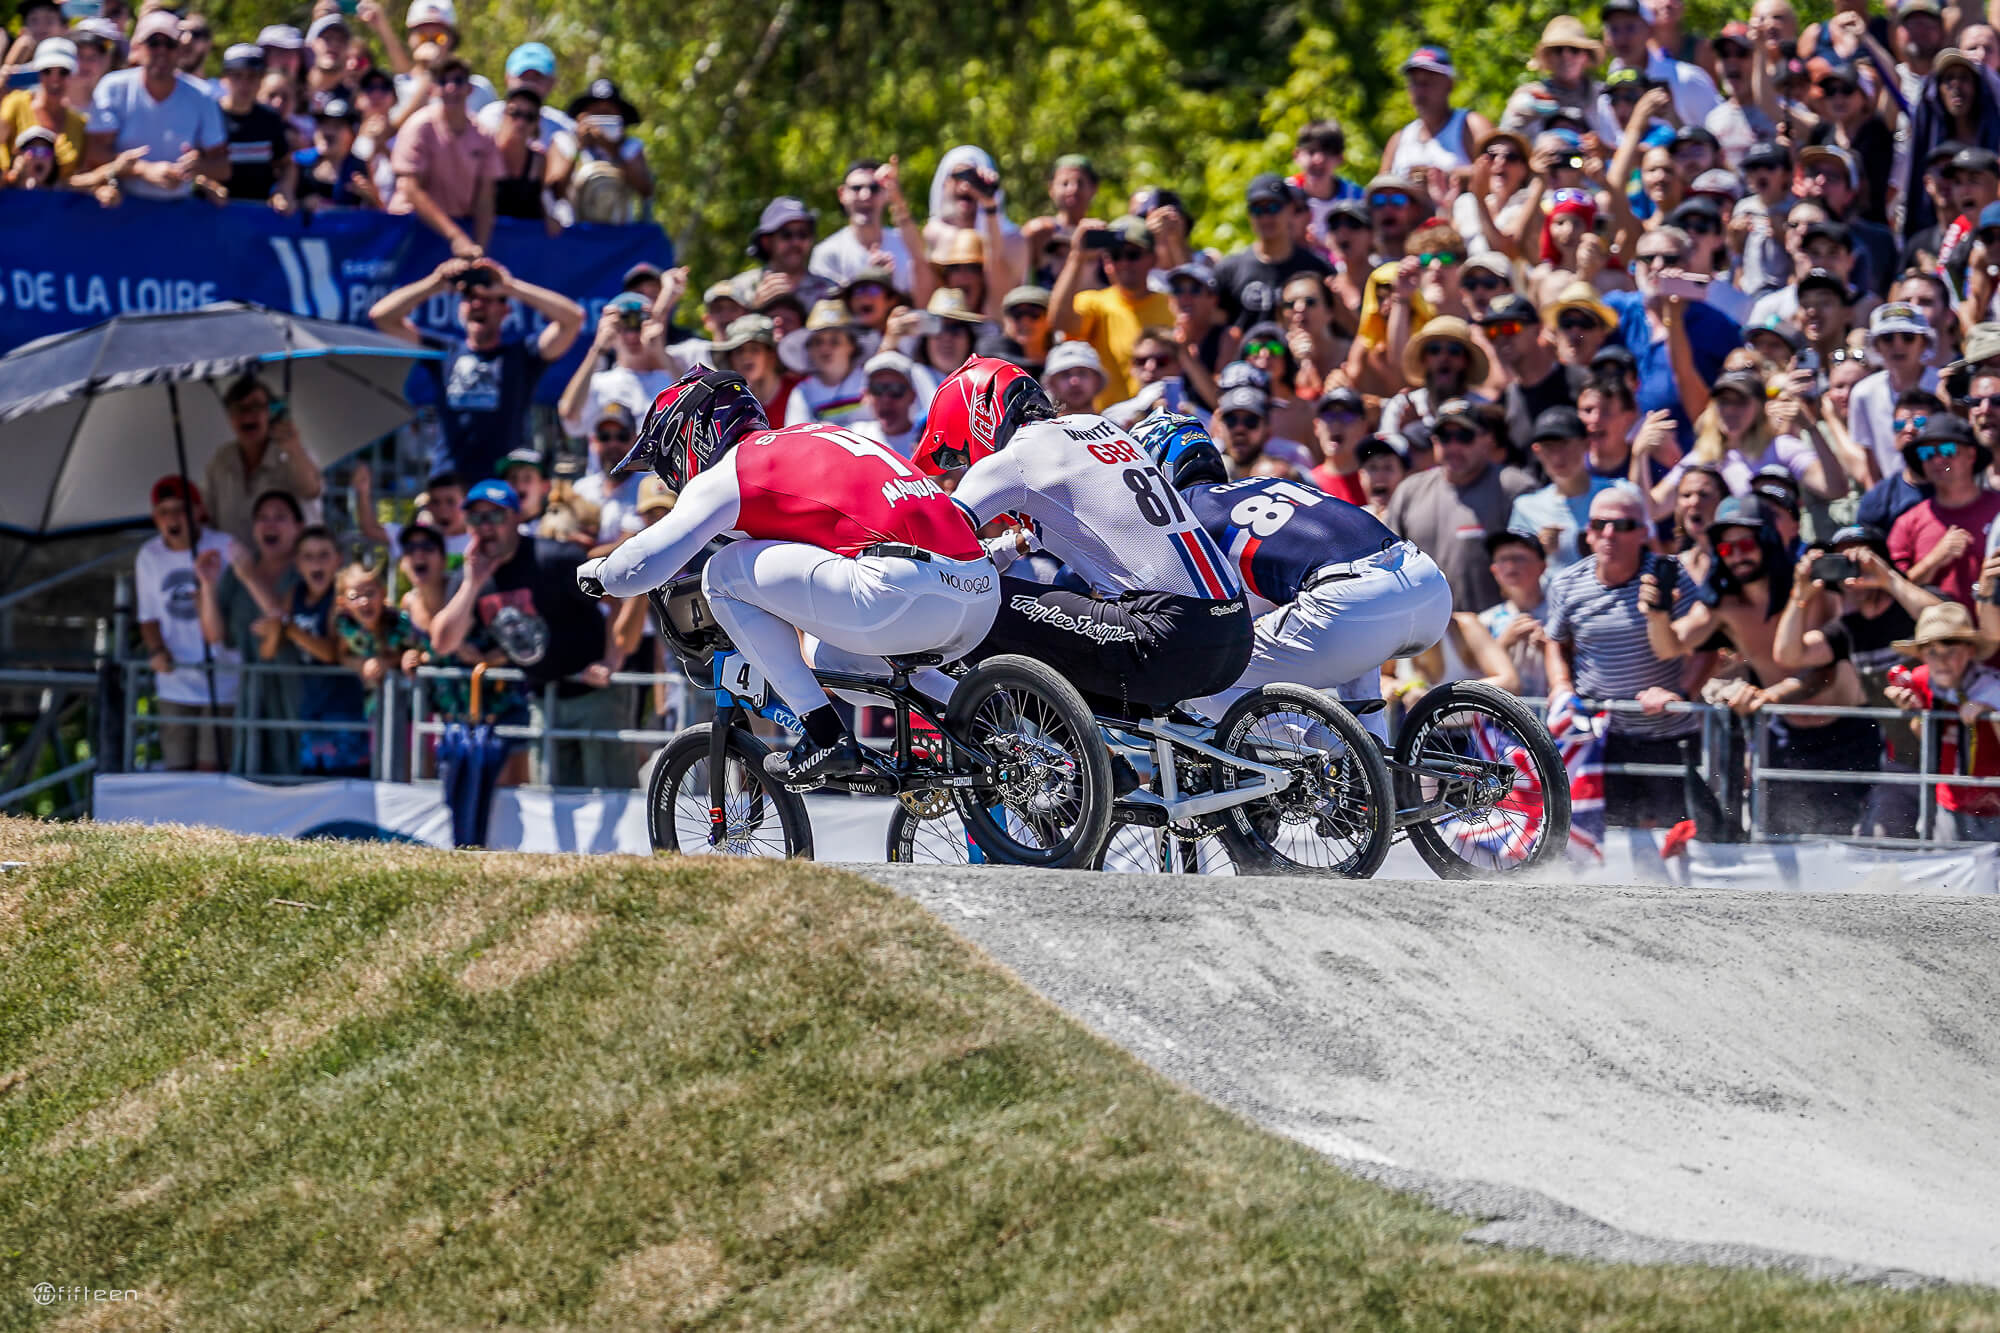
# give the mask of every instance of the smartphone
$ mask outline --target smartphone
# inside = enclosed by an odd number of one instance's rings
[[[952,179],[971,186],[982,194],[986,193],[988,187],[979,168],[973,165],[965,165],[952,172]],[[993,188],[997,189],[997,183]]]
[[[1861,568],[1851,557],[1841,554],[1830,554],[1819,557],[1813,564],[1811,572],[1813,581],[1836,589],[1848,579],[1859,577]]]
[[[339,0],[340,9],[343,14],[351,17],[358,12],[359,0]]]
[[[1094,228],[1085,230],[1081,234],[1080,243],[1085,250],[1106,251],[1115,249],[1121,242],[1121,235],[1111,228]]]
[[[274,424],[284,419],[288,415],[289,407],[287,401],[281,398],[273,398],[270,402],[268,413],[269,421]]]
[[[1816,372],[1822,370],[1822,359],[1816,348],[1808,346],[1794,357],[1793,370],[1810,370]]]
[[[1706,297],[1709,280],[1681,274],[1667,274],[1660,278],[1657,285],[1659,292],[1666,296],[1676,296],[1691,300],[1701,300]]]

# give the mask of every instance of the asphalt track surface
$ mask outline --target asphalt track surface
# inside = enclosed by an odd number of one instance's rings
[[[1469,1238],[1607,1260],[1781,1267],[1813,1276],[1913,1285],[1940,1279],[2000,1286],[2000,901],[1983,899],[1391,881],[1345,882],[871,865],[863,872],[923,904],[1063,1009],[1177,1082],[1332,1157],[1355,1174],[1418,1193],[1477,1222]]]

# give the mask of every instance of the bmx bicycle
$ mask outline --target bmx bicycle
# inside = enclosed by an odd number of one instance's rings
[[[1112,785],[1108,756],[1076,688],[1043,663],[1012,655],[992,657],[964,675],[946,708],[909,686],[909,673],[941,662],[936,653],[889,657],[889,678],[828,671],[814,673],[827,689],[882,698],[895,713],[894,741],[871,773],[826,783],[827,790],[898,797],[906,808],[957,812],[985,858],[998,863],[1050,867],[1090,864],[1100,855],[1109,827]],[[814,844],[803,797],[765,774],[762,761],[770,748],[750,729],[749,718],[764,717],[798,735],[800,722],[713,619],[696,569],[647,594],[658,630],[694,684],[714,692],[717,718],[684,729],[662,749],[648,787],[648,827],[654,850],[811,858]]]
[[[1252,792],[1241,802],[1203,809],[1173,804],[1187,791],[1236,795],[1250,790],[1227,764],[1171,765],[1175,752],[1205,758],[1187,732],[1190,715],[1158,720],[1137,734],[1128,720],[1100,713],[1096,719],[1114,750],[1134,762],[1135,739],[1168,730],[1174,734],[1149,783],[1160,790],[1131,793],[1114,804],[1113,831],[1098,867],[1185,872],[1365,877],[1378,870],[1394,838],[1405,836],[1439,878],[1506,877],[1547,865],[1569,842],[1570,794],[1562,758],[1539,719],[1514,697],[1478,682],[1458,682],[1431,690],[1403,722],[1394,747],[1383,747],[1355,718],[1384,706],[1379,699],[1344,705],[1319,692],[1292,685],[1265,686],[1238,699],[1214,728],[1212,748],[1297,774],[1296,781],[1277,793]],[[892,817],[888,860],[965,861],[975,854],[947,810],[932,824]],[[1368,804],[1362,792],[1381,794]]]

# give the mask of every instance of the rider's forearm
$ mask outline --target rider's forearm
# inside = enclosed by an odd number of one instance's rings
[[[607,594],[619,597],[639,597],[677,576],[710,540],[735,526],[740,509],[733,474],[724,485],[713,471],[695,479],[684,488],[673,510],[665,517],[625,541],[605,557],[598,576]]]

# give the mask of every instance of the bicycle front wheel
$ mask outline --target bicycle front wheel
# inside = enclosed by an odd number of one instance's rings
[[[721,836],[717,841],[710,803],[711,732],[716,723],[706,723],[685,729],[670,742],[657,763],[648,791],[648,827],[654,849],[691,855],[726,855],[810,859],[814,856],[811,827],[802,798],[766,776],[761,765],[768,748],[748,733],[732,729],[726,740]]]
[[[967,674],[953,693],[947,715],[948,727],[1009,771],[1007,781],[992,789],[958,793],[958,806],[971,834],[990,862],[1045,867],[1089,866],[1097,859],[1109,834],[1112,786],[1108,753],[1094,718],[1075,687],[1048,665],[1019,655],[1004,654],[986,660]]]
[[[1394,757],[1401,791],[1419,806],[1443,802],[1444,813],[1409,825],[1410,840],[1426,863],[1443,879],[1493,878],[1523,873],[1561,856],[1569,840],[1571,801],[1568,775],[1560,754],[1543,724],[1516,698],[1481,682],[1459,681],[1430,691],[1407,717],[1397,740]]]
[[[899,801],[891,813],[887,829],[886,860],[892,863],[966,865],[972,862],[972,850],[964,822],[955,803],[947,801],[942,811],[934,815],[914,815]]]
[[[1354,716],[1331,697],[1303,686],[1276,683],[1248,691],[1226,710],[1216,729],[1214,746],[1257,763],[1289,771],[1292,781],[1285,790],[1226,810],[1220,836],[1241,874],[1363,878],[1373,875],[1386,857],[1394,832],[1389,779],[1379,748]],[[1221,791],[1253,781],[1254,776],[1217,761],[1211,769],[1211,783]]]

